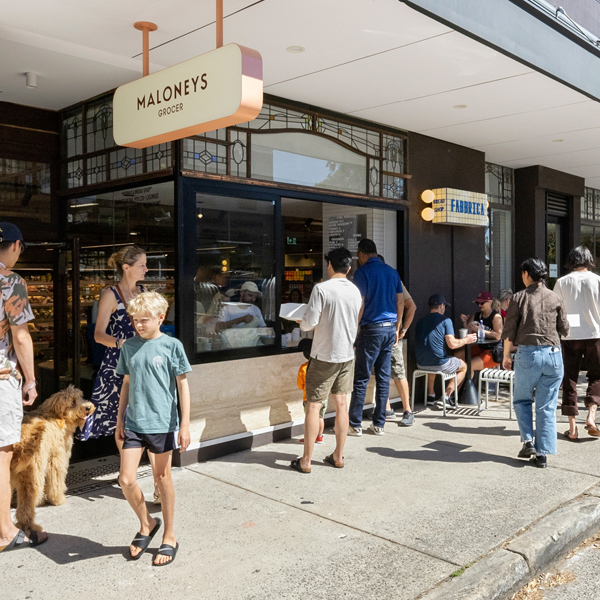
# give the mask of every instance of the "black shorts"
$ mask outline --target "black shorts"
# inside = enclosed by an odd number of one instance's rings
[[[168,433],[148,434],[139,433],[126,429],[124,437],[123,449],[132,448],[146,448],[155,454],[160,454],[168,452],[179,447],[178,442],[178,431]]]

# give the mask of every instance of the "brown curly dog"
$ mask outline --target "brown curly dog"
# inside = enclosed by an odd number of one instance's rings
[[[94,406],[91,402],[84,400],[82,392],[72,385],[48,398],[37,410],[25,414],[23,419],[20,443],[14,445],[14,450],[11,466],[11,486],[17,493],[16,521],[19,528],[34,531],[42,531],[42,527],[35,523],[35,510],[44,500],[53,505],[62,505],[66,500],[66,479],[73,442],[73,435],[77,427],[83,426],[87,417],[94,412]]]

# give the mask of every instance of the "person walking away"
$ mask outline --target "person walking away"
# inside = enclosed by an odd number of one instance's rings
[[[596,425],[596,413],[600,400],[600,276],[590,271],[595,265],[591,252],[585,246],[579,246],[569,253],[566,263],[567,268],[572,269],[571,273],[558,279],[553,290],[564,303],[567,316],[570,323],[569,335],[561,340],[564,366],[563,395],[561,414],[569,418],[569,430],[564,433],[565,438],[574,441],[578,439],[576,417],[579,413],[577,398],[577,383],[582,360],[585,360],[588,383],[585,399],[585,405],[588,410],[585,428],[592,437],[600,437],[600,432]]]
[[[166,315],[169,303],[157,292],[144,292],[129,301],[128,310],[138,335],[125,341],[117,366],[117,373],[123,376],[117,420],[116,435],[122,446],[119,482],[126,498],[140,520],[140,530],[129,547],[130,557],[136,561],[145,551],[162,524],[160,519],[152,517],[148,511],[143,494],[136,480],[137,470],[145,447],[154,454],[153,473],[160,489],[164,529],[162,543],[153,562],[153,566],[164,566],[174,561],[179,547],[173,529],[175,496],[171,473],[172,453],[175,448],[185,451],[190,442],[190,394],[186,373],[192,371],[180,340],[161,333],[160,326]],[[177,408],[177,394],[182,417],[180,426]]]
[[[336,446],[333,453],[325,457],[324,461],[337,468],[345,467],[343,452],[348,429],[347,394],[352,392],[354,364],[354,341],[356,337],[361,301],[361,296],[357,287],[346,278],[352,263],[352,254],[346,248],[337,248],[326,254],[328,280],[315,285],[311,293],[306,312],[299,326],[304,331],[314,330],[313,342],[306,374],[306,387],[307,409],[304,428],[304,455],[292,461],[290,467],[302,473],[310,473],[313,449],[319,430],[319,415],[322,405],[327,403],[330,393],[336,409],[335,427]]]
[[[458,350],[467,344],[474,343],[478,337],[474,334],[469,334],[464,338],[460,339],[455,337],[453,324],[449,317],[444,317],[446,306],[451,306],[442,294],[434,294],[428,298],[429,314],[423,317],[417,322],[415,334],[415,350],[418,370],[441,371],[447,374],[456,374],[458,389],[462,385],[467,369],[465,361],[455,356],[449,356],[446,351],[446,346],[451,350]],[[441,405],[445,402],[447,407],[456,408],[452,395],[454,391],[454,381],[450,379],[437,404]],[[427,375],[428,396],[435,404],[434,383],[434,375]]]
[[[409,388],[406,376],[402,341],[405,337],[408,329],[412,323],[417,308],[415,303],[403,282],[401,282],[403,291],[404,301],[404,309],[401,327],[399,333],[399,342],[393,347],[391,355],[391,376],[401,400],[403,408],[403,415],[398,425],[401,426],[412,426],[414,422],[414,415],[411,409]],[[392,408],[388,397],[385,416],[387,420],[395,418],[395,412]]]
[[[562,299],[546,287],[547,268],[544,262],[535,258],[530,258],[521,264],[522,278],[526,288],[515,294],[509,306],[503,333],[504,347],[503,368],[512,369],[511,348],[513,342],[518,348],[514,363],[514,406],[523,444],[518,454],[518,458],[528,458],[539,468],[547,467],[547,454],[556,454],[556,410],[559,387],[564,373],[560,343],[560,336],[569,336],[569,325]],[[532,408],[535,402],[536,424],[534,432]]]
[[[0,351],[12,364],[6,365],[6,360],[1,360],[4,368],[0,369],[0,553],[39,545],[49,539],[46,532],[27,532],[17,529],[12,519],[10,508],[12,493],[10,481],[10,468],[14,444],[20,442],[23,413],[23,405],[31,406],[37,397],[37,392],[34,371],[33,343],[28,328],[28,322],[33,320],[34,316],[28,300],[26,283],[18,274],[12,271],[25,247],[21,231],[16,225],[6,222],[0,222]],[[16,364],[21,372],[15,371],[13,364]]]
[[[404,308],[404,298],[400,276],[396,270],[382,262],[377,253],[376,245],[372,240],[364,238],[358,243],[358,261],[361,266],[354,273],[354,282],[362,295],[362,305],[359,324],[360,328],[356,344],[356,364],[354,376],[354,390],[350,407],[349,428],[348,435],[361,436],[363,411],[367,388],[373,366],[375,370],[376,386],[375,407],[370,428],[375,435],[384,435],[385,413],[391,375],[391,355],[393,346],[398,343]]]
[[[303,407],[305,415],[306,416],[308,409],[308,403],[306,393],[306,374],[312,346],[312,340],[305,338],[300,341],[298,347],[302,352],[307,361],[299,367],[297,378],[297,383],[298,387],[303,393]],[[324,417],[328,402],[324,401],[319,412],[319,425],[318,434],[315,442],[319,444],[324,442],[323,434],[324,430]],[[299,439],[299,443],[304,444],[304,438]]]

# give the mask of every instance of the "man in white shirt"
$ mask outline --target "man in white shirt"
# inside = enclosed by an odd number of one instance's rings
[[[354,343],[358,328],[358,320],[362,299],[358,288],[346,278],[352,263],[352,254],[346,248],[336,248],[326,255],[328,280],[318,284],[313,288],[305,314],[299,326],[304,331],[315,330],[309,363],[306,375],[306,390],[307,406],[304,435],[304,455],[292,461],[291,467],[302,473],[310,473],[313,449],[319,430],[319,414],[322,403],[327,402],[330,392],[336,408],[335,434],[336,446],[332,454],[325,457],[324,461],[339,469],[344,466],[343,450],[347,435],[349,423],[347,403],[347,394],[352,393],[354,374]]]
[[[588,386],[584,402],[589,411],[585,426],[589,434],[594,437],[600,437],[600,432],[595,423],[596,410],[600,402],[600,277],[588,269],[594,268],[594,260],[589,250],[583,245],[572,250],[567,257],[567,267],[573,269],[571,273],[558,279],[553,290],[564,302],[570,326],[569,335],[561,341],[564,365],[563,398],[561,413],[569,417],[569,430],[563,434],[569,440],[576,441],[578,437],[576,418],[579,412],[577,402],[577,383],[582,360],[584,358],[587,369]]]

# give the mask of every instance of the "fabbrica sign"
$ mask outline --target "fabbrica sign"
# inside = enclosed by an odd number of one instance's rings
[[[432,205],[435,215],[432,223],[471,226],[487,226],[489,221],[488,216],[488,202],[486,194],[466,191],[449,188],[441,188],[432,190],[435,196]]]
[[[263,99],[262,58],[257,51],[234,44],[229,44],[215,50],[119,87],[114,94],[113,105],[113,116],[114,138],[117,145],[138,148],[142,148],[250,121],[257,117],[262,107]]]

